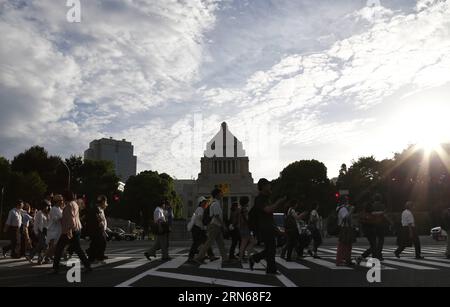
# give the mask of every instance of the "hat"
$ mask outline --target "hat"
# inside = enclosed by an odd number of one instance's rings
[[[199,205],[203,202],[207,200],[208,199],[203,196],[200,196],[198,199],[197,204]]]

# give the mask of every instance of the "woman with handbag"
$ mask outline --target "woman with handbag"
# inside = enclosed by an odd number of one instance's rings
[[[351,216],[353,211],[353,207],[348,204],[348,199],[341,200],[336,210],[338,219],[339,230],[339,234],[337,250],[336,259],[336,266],[349,266],[354,265],[351,258],[352,246],[355,237],[353,232]]]

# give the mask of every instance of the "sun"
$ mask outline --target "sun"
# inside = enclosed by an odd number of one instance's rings
[[[410,143],[416,144],[420,148],[429,153],[439,149],[442,144],[450,141],[450,102],[446,103],[438,102],[423,102],[421,103],[405,104],[404,108],[401,113],[401,125],[400,129],[404,129],[405,135]]]

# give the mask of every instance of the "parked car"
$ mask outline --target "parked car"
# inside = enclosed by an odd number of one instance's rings
[[[126,233],[123,229],[119,228],[107,228],[106,232],[108,237],[108,240],[115,240],[119,241],[123,240],[128,241],[132,241],[137,239],[137,235],[135,234]]]
[[[448,236],[447,232],[441,227],[434,227],[436,228],[432,228],[430,232],[430,235],[434,240],[439,241],[446,241]]]

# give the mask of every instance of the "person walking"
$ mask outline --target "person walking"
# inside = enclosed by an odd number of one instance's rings
[[[22,216],[22,224],[20,228],[20,244],[17,244],[16,248],[16,252],[20,257],[28,255],[32,248],[32,244],[29,232],[29,228],[34,218],[30,215],[31,211],[31,207],[29,203],[24,203],[24,204],[23,208],[21,212]]]
[[[352,247],[354,236],[352,225],[352,219],[353,207],[349,205],[347,197],[341,197],[338,206],[336,210],[337,214],[339,229],[339,233],[337,250],[336,259],[336,266],[349,266],[354,265],[351,258]]]
[[[162,260],[165,261],[172,260],[169,256],[169,229],[167,213],[165,209],[166,203],[162,200],[162,204],[156,207],[154,211],[153,222],[153,231],[156,237],[154,245],[146,252],[144,254],[147,259],[151,262],[151,257],[156,257],[156,251],[160,249],[162,250]]]
[[[208,207],[209,203],[208,199],[201,195],[198,200],[198,206],[193,215],[191,221],[191,230],[193,241],[190,249],[188,258],[188,262],[193,263],[194,261],[195,254],[199,252],[199,247],[206,242],[207,238],[206,227],[203,223],[203,216],[205,213],[205,209]],[[207,251],[207,254],[210,260],[210,261],[214,261],[220,258],[214,256],[211,246]],[[207,213],[209,214],[209,210]]]
[[[267,263],[266,274],[278,274],[275,260],[276,250],[276,232],[273,214],[285,201],[287,197],[277,200],[273,205],[270,200],[271,190],[271,184],[267,179],[263,178],[258,181],[258,186],[259,194],[255,199],[254,208],[251,209],[255,212],[249,211],[250,219],[253,219],[252,214],[255,214],[256,220],[256,225],[253,225],[259,233],[264,244],[264,250],[259,253],[249,256],[249,266],[251,270],[253,270],[254,264],[259,262],[260,260],[265,259]]]
[[[361,215],[360,222],[362,229],[364,235],[369,243],[369,248],[364,251],[360,256],[355,259],[358,265],[362,262],[361,261],[369,256],[376,258],[376,251],[377,247],[376,238],[375,218],[373,213],[374,211],[373,207],[373,203],[368,202],[365,206],[363,211]]]
[[[223,194],[221,190],[216,188],[211,192],[212,200],[211,204],[209,208],[209,215],[210,221],[207,227],[207,240],[200,250],[195,260],[199,264],[203,264],[205,255],[207,251],[212,245],[213,241],[217,243],[222,259],[222,263],[228,263],[229,259],[225,249],[223,234],[226,230],[223,218],[223,214],[222,210],[221,201]]]
[[[298,217],[296,212],[297,202],[291,199],[286,215],[285,224],[285,230],[287,238],[286,244],[282,251],[281,256],[283,258],[289,262],[293,260],[291,258],[293,250],[297,248],[300,239],[299,232],[297,225],[297,221]]]
[[[107,226],[107,222],[104,210],[108,207],[107,198],[105,195],[99,195],[97,198],[97,202],[95,208],[91,209],[91,211],[87,219],[87,226],[89,230],[89,235],[91,240],[89,247],[87,251],[87,255],[90,263],[97,261],[103,261],[107,259],[105,253],[107,242],[107,236],[106,232]]]
[[[240,237],[239,224],[239,220],[240,212],[239,203],[235,202],[230,209],[230,214],[229,233],[232,241],[231,244],[229,252],[229,259],[232,260],[237,260],[235,253],[235,249],[240,245],[241,235]]]
[[[405,208],[401,216],[401,221],[402,227],[399,234],[398,243],[398,247],[394,253],[397,258],[400,258],[401,253],[403,252],[405,248],[414,244],[415,250],[415,259],[425,259],[421,254],[421,246],[419,237],[417,233],[414,216],[412,212],[414,208],[414,205],[412,201],[408,201],[405,205]]]
[[[373,257],[381,261],[383,260],[383,255],[382,255],[387,225],[387,219],[385,215],[385,206],[382,202],[382,196],[379,194],[375,194],[373,199],[372,214],[373,218],[374,218],[375,244],[373,252]]]
[[[248,205],[250,201],[248,197],[244,196],[239,199],[239,203],[241,208],[239,214],[239,228],[241,240],[239,251],[239,258],[241,262],[246,262],[245,253],[247,249],[250,257],[254,252],[254,247],[256,244],[256,239],[254,236],[254,232],[250,231],[248,219],[249,211]]]
[[[21,242],[17,239],[20,238],[20,228],[22,225],[22,210],[24,205],[22,200],[17,200],[14,208],[10,210],[3,230],[7,235],[10,242],[8,245],[3,247],[2,252],[3,257],[6,257],[7,252],[11,250],[11,258],[18,258],[20,257],[16,252],[17,245]]]
[[[309,229],[311,233],[313,244],[312,252],[310,249],[309,253],[313,258],[317,259],[321,259],[318,255],[318,249],[320,245],[321,245],[323,241],[322,238],[322,224],[323,226],[322,218],[319,213],[319,203],[315,202],[309,216]]]
[[[47,238],[47,242],[46,242],[48,246],[46,254],[44,259],[44,263],[49,263],[51,259],[54,255],[56,245],[61,235],[61,222],[64,204],[64,200],[62,195],[58,194],[53,197],[53,205],[50,210],[49,215],[48,221]]]
[[[64,250],[67,245],[70,245],[71,250],[77,254],[87,273],[88,272],[93,271],[86,255],[81,247],[80,241],[81,231],[81,222],[79,216],[79,208],[74,194],[69,191],[65,193],[65,198],[66,204],[63,210],[61,222],[61,235],[56,244],[53,266],[53,273],[57,274],[60,268],[59,266],[61,257]]]
[[[36,254],[38,257],[38,262],[37,260],[38,265],[41,265],[43,261],[43,257],[42,254],[45,250],[47,246],[46,241],[48,223],[50,208],[51,208],[49,204],[43,201],[44,206],[42,209],[37,211],[35,217],[34,221],[33,230],[37,239],[37,243],[31,251],[27,259],[28,259],[31,263]]]

